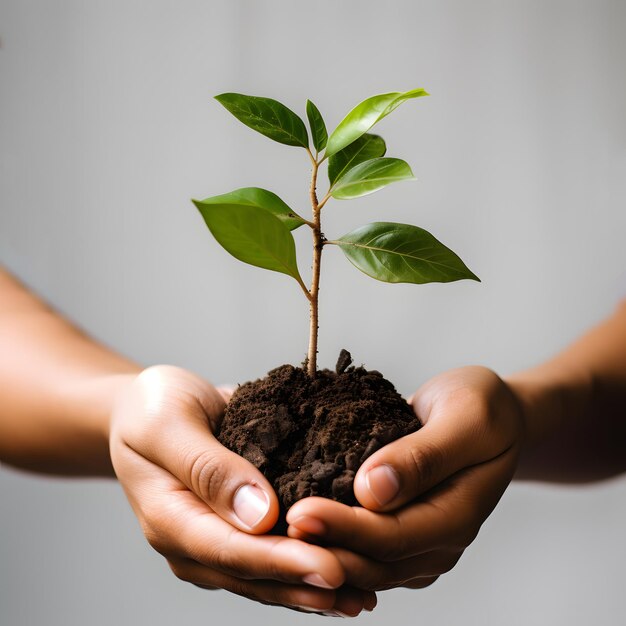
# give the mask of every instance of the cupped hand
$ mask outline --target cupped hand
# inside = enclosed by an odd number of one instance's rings
[[[149,543],[166,558],[171,568],[179,578],[205,588],[222,588],[264,603],[281,605],[300,610],[355,615],[365,608],[371,610],[376,602],[374,593],[354,590],[344,585],[345,573],[339,558],[326,549],[292,538],[264,535],[276,522],[279,511],[276,495],[265,477],[246,460],[222,446],[213,435],[225,408],[228,392],[219,390],[190,372],[172,366],[156,366],[143,371],[124,391],[116,404],[111,420],[110,450],[114,468]]]
[[[307,498],[295,504],[288,513],[288,536],[328,546],[343,565],[348,583],[362,589],[381,590],[401,586],[412,588],[426,587],[454,567],[466,548],[476,537],[482,524],[495,507],[514,474],[523,431],[522,412],[517,400],[507,386],[496,374],[485,368],[467,367],[439,375],[420,388],[409,400],[423,425],[420,430],[389,444],[367,459],[357,473],[354,484],[355,495],[363,507],[351,507],[320,498]]]

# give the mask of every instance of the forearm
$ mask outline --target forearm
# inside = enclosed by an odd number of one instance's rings
[[[113,402],[120,388],[139,371],[138,366],[92,340],[53,311],[28,291],[7,273],[0,269],[0,460],[16,466],[36,471],[72,475],[113,475],[108,448],[108,422]]]
[[[525,417],[526,431],[518,478],[572,482],[583,482],[607,478],[626,471],[626,303],[622,303],[611,318],[589,332],[562,353],[538,367],[509,377],[507,381],[522,405]]]

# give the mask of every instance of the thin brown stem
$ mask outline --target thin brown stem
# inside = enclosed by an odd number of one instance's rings
[[[311,178],[310,197],[313,215],[313,225],[312,229],[313,245],[312,279],[310,293],[310,328],[309,345],[307,363],[307,370],[308,374],[311,378],[315,378],[317,370],[318,319],[319,311],[318,301],[319,297],[319,288],[322,250],[323,246],[323,238],[321,230],[321,208],[318,202],[316,190],[317,178],[319,164],[309,151],[313,165]]]
[[[330,190],[317,205],[318,210],[321,210],[322,208],[330,198],[331,197]]]
[[[316,217],[315,213],[317,212],[319,207],[318,202],[316,191],[317,180],[317,176],[319,164],[313,158],[313,165],[311,178],[310,191],[310,199],[312,207],[313,213],[313,222],[316,223]]]

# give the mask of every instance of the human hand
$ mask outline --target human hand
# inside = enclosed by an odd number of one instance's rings
[[[170,366],[156,366],[143,371],[122,393],[111,417],[110,450],[115,470],[149,543],[165,557],[178,578],[208,589],[222,588],[266,604],[278,604],[299,610],[355,616],[365,608],[371,611],[376,603],[375,594],[344,587],[345,575],[339,559],[328,550],[292,538],[264,535],[276,522],[279,511],[276,495],[265,477],[246,460],[222,446],[212,434],[221,419],[228,395],[190,372]]]
[[[364,508],[352,507],[321,498],[307,498],[296,503],[287,514],[288,536],[329,546],[345,568],[347,583],[362,589],[381,590],[396,587],[423,588],[454,567],[466,548],[476,537],[482,524],[495,507],[515,472],[522,433],[522,412],[517,400],[504,382],[492,371],[479,367],[467,367],[439,375],[420,388],[409,401],[424,425],[420,430],[387,445],[367,459],[356,475],[354,485],[355,495]]]

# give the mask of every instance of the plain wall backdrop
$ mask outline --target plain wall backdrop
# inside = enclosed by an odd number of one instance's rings
[[[303,115],[306,97],[314,100],[332,128],[354,104],[374,93],[425,87],[433,96],[409,102],[378,126],[392,154],[410,162],[419,181],[394,186],[362,200],[327,204],[325,231],[333,237],[367,221],[386,220],[420,224],[456,251],[484,281],[420,286],[383,284],[359,274],[336,249],[326,251],[321,296],[320,365],[332,366],[341,347],[350,348],[357,361],[384,372],[405,395],[440,370],[478,362],[505,374],[545,359],[609,313],[626,291],[626,1],[375,1],[370,0],[70,1],[0,0],[0,261],[82,327],[107,344],[147,365],[165,361],[192,369],[216,383],[243,382],[285,362],[300,363],[307,349],[307,307],[295,281],[236,262],[215,243],[189,200],[255,184],[278,192],[291,206],[306,208],[309,163],[304,151],[275,143],[242,126],[210,97],[228,90],[277,98]],[[161,557],[148,547],[119,486],[112,481],[51,480],[4,468],[0,472],[0,623],[4,626],[231,624],[303,625],[323,619],[256,604],[223,592],[206,592],[176,580]],[[378,609],[362,623],[452,625],[609,625],[622,623],[626,607],[624,589],[626,478],[603,484],[576,488],[516,484],[511,487],[455,570],[424,591],[398,590],[381,594]],[[308,239],[300,237],[300,268],[308,269]]]

